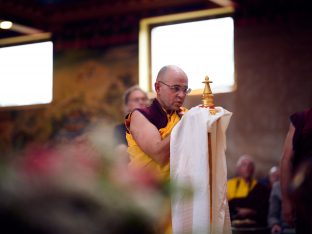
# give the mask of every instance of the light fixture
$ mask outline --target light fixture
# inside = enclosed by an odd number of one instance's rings
[[[3,29],[11,29],[13,25],[14,24],[10,21],[1,21],[0,24],[0,28]]]

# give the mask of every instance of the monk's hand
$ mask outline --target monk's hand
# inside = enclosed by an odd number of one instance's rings
[[[280,225],[278,224],[274,224],[271,229],[271,234],[277,234],[281,233],[282,229]]]
[[[256,212],[254,209],[248,208],[237,208],[237,216],[241,218],[246,218],[252,216],[254,216]]]
[[[185,108],[181,107],[180,106],[178,113],[178,114],[181,118],[185,113]]]

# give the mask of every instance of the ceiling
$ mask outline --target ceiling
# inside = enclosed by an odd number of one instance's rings
[[[222,6],[233,5],[236,10],[235,16],[237,20],[255,19],[260,20],[264,18],[268,19],[286,17],[294,12],[298,15],[305,11],[306,7],[311,5],[308,0],[272,0],[268,1],[256,0],[239,0],[234,2],[229,0],[0,0],[0,20],[10,20],[17,24],[14,30],[0,30],[0,39],[21,35],[37,33],[41,31],[46,32],[51,32],[55,47],[58,50],[73,48],[93,48],[109,46],[127,43],[136,43],[138,39],[139,21],[143,18],[168,14],[184,12],[214,8]]]

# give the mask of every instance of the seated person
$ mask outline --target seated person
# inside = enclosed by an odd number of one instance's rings
[[[254,177],[255,165],[253,160],[250,155],[245,154],[240,157],[237,163],[237,176],[229,180],[227,184],[227,196],[229,204],[232,226],[236,226],[257,227],[266,227],[267,223],[268,204],[269,196],[269,189],[265,186],[258,182]]]
[[[285,221],[282,216],[281,195],[281,190],[280,181],[277,181],[273,184],[272,189],[270,195],[269,203],[268,224],[271,230],[271,234],[290,233],[294,233],[294,229],[291,229]]]
[[[268,187],[271,190],[273,186],[273,184],[277,181],[279,181],[280,170],[278,166],[272,166],[269,171],[267,176],[263,178],[258,180],[258,182],[263,184],[263,185]]]

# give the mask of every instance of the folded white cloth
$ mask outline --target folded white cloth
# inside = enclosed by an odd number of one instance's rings
[[[193,192],[191,197],[182,189],[177,189],[176,193],[172,196],[172,222],[173,234],[203,234],[225,234],[232,233],[227,199],[226,195],[227,169],[225,152],[226,148],[226,138],[225,133],[229,123],[232,113],[220,107],[216,107],[217,112],[215,115],[211,115],[208,108],[194,107],[188,111],[174,128],[171,134],[170,153],[170,171],[171,181],[179,187],[187,186],[191,188]],[[210,134],[210,139],[211,145],[208,144],[208,131]],[[211,186],[209,181],[211,175]],[[208,151],[211,155],[208,158]],[[212,163],[209,167],[209,161]]]

